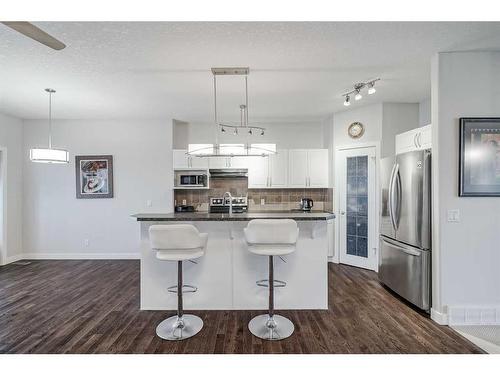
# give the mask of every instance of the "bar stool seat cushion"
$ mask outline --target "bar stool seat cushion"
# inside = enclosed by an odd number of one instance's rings
[[[295,252],[295,245],[280,244],[276,245],[268,244],[248,244],[248,250],[252,253],[259,255],[269,256],[271,255],[276,256],[280,256],[289,254]]]
[[[271,256],[275,255],[278,256],[289,254],[295,251],[299,232],[299,229],[296,222],[290,219],[256,219],[250,221],[244,231],[245,238],[248,246],[248,250],[254,254]]]
[[[194,225],[186,224],[175,224],[171,225],[151,225],[149,229],[151,248],[156,251],[156,259],[170,261],[180,261],[196,259],[204,255],[208,239],[208,233],[200,233]]]
[[[158,250],[156,253],[156,258],[160,260],[175,261],[179,261],[190,260],[202,257],[204,255],[204,251],[203,247],[198,249],[182,250]]]

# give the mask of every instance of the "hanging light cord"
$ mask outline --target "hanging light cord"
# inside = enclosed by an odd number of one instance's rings
[[[49,130],[48,143],[49,149],[52,149],[52,138],[51,131],[52,133],[51,115],[51,100],[52,92],[50,89],[49,94]]]

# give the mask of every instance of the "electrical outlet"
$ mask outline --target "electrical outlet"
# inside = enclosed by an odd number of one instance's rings
[[[84,245],[85,247],[89,247],[90,243],[89,239],[85,239],[84,241]]]
[[[265,198],[261,198],[260,201],[260,205],[265,205]]]
[[[151,200],[147,200],[146,202],[146,206],[148,207],[152,207],[152,201]]]
[[[185,199],[182,200],[182,205],[186,205],[187,203]]]
[[[447,211],[447,221],[450,222],[460,222],[460,210],[456,209],[452,209]]]

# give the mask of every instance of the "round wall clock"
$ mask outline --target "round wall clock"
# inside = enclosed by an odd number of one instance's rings
[[[354,139],[359,138],[364,134],[364,126],[362,123],[358,122],[354,122],[348,126],[348,133],[350,137]]]

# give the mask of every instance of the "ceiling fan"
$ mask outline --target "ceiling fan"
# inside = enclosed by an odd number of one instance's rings
[[[1,22],[1,23],[24,35],[45,45],[55,50],[60,50],[65,49],[66,45],[31,23],[18,21],[14,22],[5,22]]]

